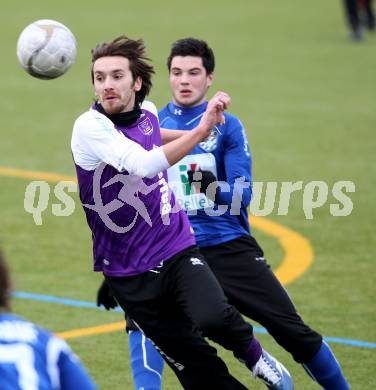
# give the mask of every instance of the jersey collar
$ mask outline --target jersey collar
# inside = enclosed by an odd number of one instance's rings
[[[171,116],[174,116],[178,118],[187,116],[191,118],[201,114],[205,111],[208,103],[209,102],[205,102],[199,105],[192,107],[183,107],[176,105],[172,102],[170,102],[167,107]]]

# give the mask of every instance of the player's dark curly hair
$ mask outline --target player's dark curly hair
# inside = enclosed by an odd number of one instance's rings
[[[1,252],[0,253],[0,311],[4,310],[9,312],[10,308],[10,298],[11,284],[9,272],[4,258]]]
[[[203,65],[208,75],[209,74],[213,73],[215,66],[215,57],[212,49],[208,45],[205,41],[193,38],[186,38],[175,41],[172,45],[171,50],[169,56],[167,60],[167,65],[169,72],[171,69],[171,64],[173,57],[178,56],[191,56],[198,57],[202,58]]]
[[[152,84],[151,78],[154,72],[154,67],[146,62],[151,60],[146,57],[146,52],[144,42],[142,39],[134,40],[123,35],[116,38],[111,42],[98,44],[95,48],[91,50],[92,56],[92,63],[91,74],[92,82],[94,83],[93,65],[96,60],[102,57],[113,56],[121,56],[127,58],[130,64],[130,68],[134,82],[139,76],[142,80],[142,85],[140,90],[136,92],[136,103],[142,103],[151,90]]]

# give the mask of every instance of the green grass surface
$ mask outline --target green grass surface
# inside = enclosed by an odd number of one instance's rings
[[[171,42],[181,37],[194,36],[208,40],[215,50],[217,62],[213,91],[222,88],[233,96],[231,112],[239,116],[246,127],[253,154],[255,181],[303,181],[304,185],[314,180],[326,182],[330,189],[337,180],[354,181],[357,191],[350,195],[354,206],[352,214],[346,217],[332,217],[328,207],[336,200],[331,194],[326,204],[313,212],[313,220],[304,219],[302,191],[293,194],[288,216],[277,216],[277,206],[268,218],[300,233],[311,242],[315,254],[313,266],[299,279],[289,285],[288,290],[304,320],[325,336],[376,342],[374,233],[376,166],[374,157],[376,121],[376,35],[368,35],[364,42],[356,44],[347,40],[347,34],[340,2],[318,0],[314,2],[293,0],[267,3],[250,0],[230,2],[220,1],[100,2],[95,0],[89,3],[70,0],[56,3],[39,0],[22,4],[5,0],[1,14],[2,51],[0,91],[2,96],[1,119],[0,166],[75,175],[69,147],[72,125],[76,117],[88,107],[93,97],[90,81],[90,49],[97,43],[124,33],[133,38],[144,37],[156,70],[151,98],[160,108],[169,100],[169,92],[165,62]],[[76,194],[76,210],[72,216],[58,218],[51,213],[51,205],[58,202],[52,194],[41,226],[37,226],[23,207],[25,189],[30,180],[0,176],[0,242],[11,266],[16,290],[93,302],[100,277],[92,272],[90,235]],[[15,54],[16,41],[19,33],[30,22],[43,18],[55,19],[70,27],[78,40],[78,61],[66,75],[54,81],[40,81],[29,76],[18,65]],[[73,339],[69,342],[103,390],[131,389],[127,337],[121,332]],[[13,303],[14,311],[56,332],[120,321],[122,314],[16,299]],[[339,344],[331,344],[354,390],[374,389],[375,350]],[[264,346],[284,363],[293,374],[297,390],[313,390],[318,388],[269,335],[258,335]],[[255,229],[254,233],[263,245],[268,261],[277,269],[284,253],[276,240]],[[219,348],[219,352],[229,364],[232,372],[251,388],[260,389],[265,387],[250,378],[247,370],[228,353]],[[166,369],[164,389],[174,390],[180,388],[171,371]]]

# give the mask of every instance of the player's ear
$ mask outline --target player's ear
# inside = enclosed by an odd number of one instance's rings
[[[135,80],[133,88],[135,92],[140,91],[140,90],[142,86],[142,79],[139,75]]]
[[[215,74],[211,73],[207,75],[207,85],[210,86],[212,85],[214,79],[214,75]]]

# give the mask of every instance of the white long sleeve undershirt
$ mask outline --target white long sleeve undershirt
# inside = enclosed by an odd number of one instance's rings
[[[162,147],[158,147],[148,151],[144,149],[141,145],[125,137],[122,133],[115,129],[114,124],[104,115],[95,110],[91,109],[79,117],[74,124],[71,142],[71,147],[75,163],[85,170],[94,170],[103,162],[107,163],[120,172],[127,170],[130,174],[149,178],[153,177],[158,173],[170,167]]]

